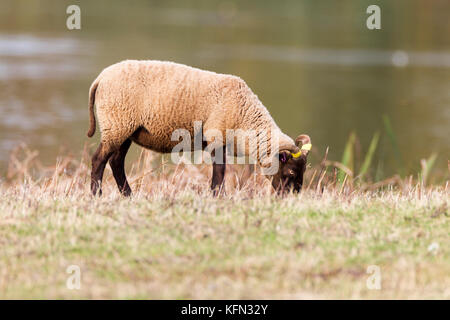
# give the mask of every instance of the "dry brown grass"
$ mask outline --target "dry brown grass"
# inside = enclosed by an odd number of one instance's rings
[[[30,149],[23,143],[12,152],[4,181],[2,186],[11,189],[24,187],[31,188],[33,194],[41,193],[62,196],[77,196],[89,194],[90,164],[90,158],[92,153],[86,144],[80,159],[69,155],[58,157],[55,166],[44,167],[38,159],[38,152]],[[158,198],[171,197],[183,191],[193,191],[201,195],[210,196],[209,185],[211,174],[211,167],[207,165],[172,165],[168,156],[163,157],[159,154],[142,149],[137,160],[131,166],[127,174],[130,183],[133,187],[134,197]],[[449,184],[442,169],[439,173],[441,184],[427,186],[425,180],[419,180],[412,175],[405,178],[395,175],[378,182],[366,182],[371,180],[363,180],[359,177],[354,177],[354,173],[340,162],[327,160],[327,151],[320,163],[313,167],[309,166],[305,176],[304,192],[314,193],[318,196],[326,191],[341,196],[363,195],[367,191],[394,190],[400,195],[412,193],[418,197],[432,189],[442,189],[444,193],[448,192]],[[257,172],[249,178],[244,165],[228,165],[226,177],[226,192],[221,196],[244,198],[259,196],[268,196],[274,194],[269,181]],[[104,183],[105,194],[119,195],[109,167],[107,165]],[[344,180],[340,183],[337,178],[339,169],[346,173]],[[448,170],[450,174],[450,160]]]

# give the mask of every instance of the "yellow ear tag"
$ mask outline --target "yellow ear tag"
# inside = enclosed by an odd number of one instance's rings
[[[308,143],[310,144],[306,144],[301,147],[301,151],[302,150],[310,151],[312,146],[312,144]]]
[[[302,154],[301,150],[310,151],[312,146],[312,144],[308,143],[310,144],[306,144],[302,146],[300,151],[296,153],[291,153],[291,154],[293,158],[297,158],[301,156]]]
[[[292,158],[297,158],[301,156],[302,152],[301,154],[301,151],[300,151],[296,153],[292,153],[290,154],[294,157]]]

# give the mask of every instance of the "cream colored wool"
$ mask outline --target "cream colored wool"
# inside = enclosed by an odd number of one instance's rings
[[[214,139],[206,133],[211,129],[219,130],[225,138],[227,129],[255,130],[257,134],[256,141],[250,142],[269,151],[274,138],[279,139],[280,150],[298,151],[294,141],[288,136],[282,133],[264,106],[243,80],[236,76],[220,74],[170,62],[128,60],[110,66],[103,70],[91,86],[90,95],[91,126],[88,136],[95,134],[95,120],[93,110],[95,102],[102,143],[110,150],[117,150],[124,141],[130,137],[135,142],[147,148],[160,152],[170,152],[179,141],[171,141],[172,131],[182,128],[188,130],[193,138],[194,128],[194,121],[202,121],[203,131],[208,142]],[[236,152],[250,157],[248,148],[238,144]]]

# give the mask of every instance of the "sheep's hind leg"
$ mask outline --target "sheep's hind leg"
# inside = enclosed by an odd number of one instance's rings
[[[132,192],[127,180],[124,166],[125,162],[125,158],[131,144],[131,140],[127,139],[123,143],[118,150],[113,153],[109,160],[109,163],[113,173],[116,182],[120,192],[125,196],[130,196]]]
[[[215,150],[212,151],[212,155],[214,160],[213,163],[213,170],[211,186],[211,190],[213,191],[213,195],[216,196],[222,191],[224,185],[224,181],[226,165],[226,147],[224,146],[220,148],[222,149],[216,149],[218,150],[222,153],[221,155],[217,155],[217,159],[216,160]]]
[[[104,170],[107,162],[113,152],[110,147],[107,147],[104,143],[100,143],[99,147],[97,149],[92,158],[91,184],[91,191],[94,196],[97,195],[101,196],[102,192],[101,187]]]

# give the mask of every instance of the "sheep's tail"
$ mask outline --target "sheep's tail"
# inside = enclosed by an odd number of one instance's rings
[[[99,83],[99,79],[97,78],[92,84],[90,88],[89,95],[89,107],[90,123],[90,127],[88,133],[87,131],[87,136],[91,138],[94,134],[96,129],[96,123],[94,110],[95,98],[96,91]]]

